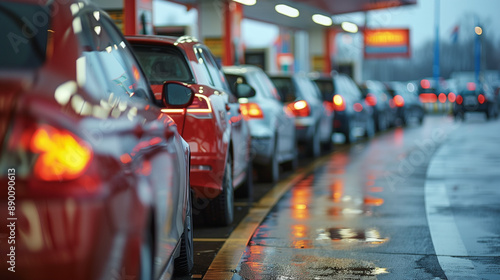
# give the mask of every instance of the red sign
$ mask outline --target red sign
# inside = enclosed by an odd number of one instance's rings
[[[409,29],[364,29],[364,55],[365,59],[377,58],[410,57]]]

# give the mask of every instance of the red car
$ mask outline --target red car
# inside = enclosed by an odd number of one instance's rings
[[[243,119],[237,97],[251,97],[256,93],[248,84],[241,84],[236,96],[231,92],[223,72],[207,47],[191,37],[129,36],[127,39],[133,47],[136,55],[145,71],[157,98],[160,98],[161,88],[165,81],[179,81],[187,84],[196,91],[193,104],[186,109],[178,109],[166,107],[163,111],[169,113],[178,125],[179,131],[184,139],[189,143],[191,150],[191,170],[190,174],[191,186],[195,193],[196,198],[193,204],[193,210],[203,213],[206,221],[213,225],[225,226],[231,224],[233,217],[234,190],[238,187],[242,187],[247,193],[251,191],[251,182],[250,135],[248,123]]]
[[[4,222],[0,232],[0,250],[3,256],[0,266],[0,279],[82,279],[166,279],[175,272],[187,274],[193,265],[191,198],[189,186],[189,145],[179,136],[175,123],[167,114],[163,113],[129,45],[107,15],[85,1],[51,1],[26,0],[14,2],[0,2],[0,37],[9,39],[1,41],[0,72],[0,185],[0,219]],[[162,87],[162,102],[181,109],[190,105],[194,97],[194,90],[182,84],[173,82]]]

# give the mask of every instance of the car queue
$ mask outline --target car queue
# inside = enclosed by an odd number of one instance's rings
[[[19,2],[1,2],[2,31],[20,35],[27,27],[21,19],[43,14],[49,19],[34,36],[17,45],[1,44],[6,53],[0,59],[1,116],[0,123],[1,159],[1,183],[7,186],[9,170],[15,170],[15,203],[3,192],[0,196],[2,208],[15,205],[18,230],[15,263],[24,270],[8,275],[7,262],[2,263],[0,277],[6,279],[109,279],[117,275],[135,275],[140,279],[168,278],[175,274],[188,274],[193,266],[193,214],[200,214],[213,226],[227,226],[233,222],[235,193],[251,196],[254,168],[258,180],[276,183],[279,179],[281,166],[295,170],[301,149],[309,156],[316,157],[332,149],[335,133],[343,134],[346,143],[354,142],[358,136],[373,137],[376,128],[383,130],[395,120],[376,119],[373,97],[365,96],[349,77],[339,73],[318,77],[299,74],[267,74],[255,66],[221,67],[206,46],[192,37],[123,36],[106,13],[86,1],[54,1],[43,5],[34,0]],[[9,213],[2,211],[0,217],[6,220]]]

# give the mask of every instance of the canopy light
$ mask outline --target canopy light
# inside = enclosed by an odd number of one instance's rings
[[[250,6],[254,5],[256,4],[256,0],[232,0],[235,2]]]
[[[289,17],[293,17],[294,18],[299,16],[299,10],[296,9],[290,6],[282,4],[279,4],[275,6],[275,9],[277,12]]]
[[[320,25],[327,26],[331,26],[333,23],[332,18],[324,15],[319,14],[315,14],[312,16],[312,20],[316,23]]]
[[[358,32],[358,26],[356,24],[349,22],[342,22],[341,25],[342,29],[347,32],[354,33]]]

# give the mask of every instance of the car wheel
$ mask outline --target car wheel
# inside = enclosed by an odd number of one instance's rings
[[[188,203],[184,231],[181,237],[181,243],[180,254],[174,261],[174,275],[189,275],[194,264],[193,235],[193,231],[192,227],[193,223],[192,218],[192,208],[191,203]],[[191,201],[190,196],[187,201]]]
[[[366,127],[365,130],[365,137],[368,139],[372,139],[374,137],[375,133],[375,122],[373,118],[369,118],[367,121]]]
[[[235,196],[241,198],[248,198],[250,202],[253,201],[253,167],[250,161],[247,165],[246,178],[243,184],[236,189],[235,192]]]
[[[140,280],[149,280],[153,279],[153,271],[154,273],[153,264],[153,238],[152,234],[149,230],[151,225],[148,225],[148,230],[145,234],[144,239],[140,247]]]
[[[211,222],[215,226],[227,226],[231,224],[233,220],[234,214],[234,194],[232,176],[232,160],[230,155],[228,155],[222,183],[222,192],[210,202],[210,206],[211,210],[207,212],[207,220]]]
[[[486,112],[485,111],[486,119],[489,120],[490,120],[493,115],[492,108],[493,110],[492,106],[488,106]]]
[[[345,126],[343,132],[343,133],[345,137],[344,143],[347,144],[349,144],[353,142],[354,140],[354,136],[352,132],[352,129],[350,125],[349,121],[346,121]]]
[[[297,142],[295,142],[295,149],[291,152],[293,152],[293,156],[291,160],[286,162],[283,164],[283,168],[288,171],[295,171],[298,167],[299,156]]]
[[[387,121],[385,115],[381,114],[380,113],[377,119],[377,125],[376,129],[379,131],[383,131],[387,129]]]
[[[260,167],[261,173],[260,171],[261,178],[263,182],[276,183],[279,179],[279,163],[277,155],[278,155],[278,149],[276,141],[273,148],[273,152],[271,157],[271,161],[268,165]]]
[[[315,158],[320,156],[321,150],[321,144],[320,137],[318,129],[315,129],[312,139],[310,139],[308,147],[308,153],[310,156]]]

